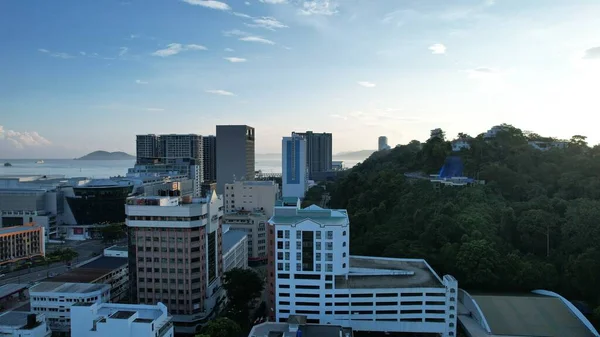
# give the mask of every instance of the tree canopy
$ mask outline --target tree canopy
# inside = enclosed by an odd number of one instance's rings
[[[331,194],[331,208],[347,208],[351,223],[351,254],[393,257],[424,258],[441,274],[452,274],[458,279],[460,287],[471,290],[516,292],[541,288],[555,291],[569,298],[585,300],[595,306],[600,304],[600,227],[600,146],[589,147],[584,136],[575,135],[565,148],[549,146],[548,150],[540,151],[529,144],[530,140],[521,130],[505,124],[503,129],[492,139],[484,139],[483,135],[468,139],[471,148],[452,153],[449,141],[435,137],[422,144],[417,141],[375,154],[352,169],[336,183],[326,188]],[[465,175],[486,181],[485,185],[434,188],[428,180],[408,178],[404,173],[419,173],[425,175],[438,172],[449,155],[460,156],[464,164]]]
[[[222,317],[210,321],[201,329],[201,333],[196,335],[196,337],[240,337],[242,331],[240,327],[237,323],[232,320],[228,318]]]
[[[264,287],[264,281],[258,273],[251,269],[234,268],[224,274],[223,281],[223,286],[227,293],[227,295],[232,312],[236,313],[235,317],[245,317],[248,321],[251,301],[261,296]]]

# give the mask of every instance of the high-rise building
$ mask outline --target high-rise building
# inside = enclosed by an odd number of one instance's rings
[[[216,128],[216,136],[217,146],[216,151],[217,163],[216,167],[217,171],[217,193],[222,194],[226,183],[231,183],[236,180],[254,180],[255,174],[255,128],[245,125],[218,125]]]
[[[378,151],[380,151],[390,149],[390,147],[388,144],[388,140],[386,136],[380,136],[378,139]]]
[[[306,141],[306,160],[309,172],[309,179],[314,179],[314,173],[331,171],[332,167],[332,133],[315,133],[311,131],[307,131],[303,133],[295,133],[298,135],[303,137]]]
[[[203,162],[203,136],[194,134],[179,134],[157,135],[149,134],[151,135],[140,135],[136,136],[136,164],[134,168],[129,170],[129,175],[177,174],[183,174],[194,180],[194,194],[199,196],[204,175]]]
[[[425,260],[353,256],[349,254],[350,224],[346,210],[323,209],[314,205],[301,210],[299,203],[295,206],[277,206],[269,222],[267,239],[269,243],[268,264],[268,310],[271,321],[285,322],[294,315],[306,315],[306,323],[348,326],[354,330],[365,331],[420,333],[438,334],[443,337],[456,336],[458,285],[456,279],[448,275],[440,278]]]
[[[204,182],[216,182],[217,171],[216,168],[216,136],[210,136],[203,137],[203,156],[204,178]]]
[[[300,136],[293,133],[291,137],[283,137],[282,144],[282,197],[289,197],[304,198],[307,187],[308,174],[307,169],[307,151],[306,140]]]
[[[223,295],[221,290],[222,260],[222,229],[223,203],[221,198],[213,193],[204,198],[179,197],[138,197],[128,198],[126,207],[129,245],[130,294],[132,300],[142,304],[153,304],[159,301],[167,305],[174,318],[176,333],[195,333],[196,327],[214,315],[219,304],[218,299]]]

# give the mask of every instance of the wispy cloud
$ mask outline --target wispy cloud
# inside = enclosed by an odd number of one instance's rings
[[[338,4],[332,0],[314,0],[312,1],[303,1],[299,10],[299,14],[304,15],[327,15],[325,16],[333,15],[338,13]]]
[[[239,17],[246,18],[251,18],[253,17],[249,15],[244,13],[237,12],[233,12],[232,14]]]
[[[600,46],[598,47],[590,48],[586,50],[585,50],[583,58],[588,59],[600,59]]]
[[[7,130],[0,124],[0,140],[2,143],[6,142],[10,146],[18,149],[22,149],[26,147],[45,146],[52,144],[50,141],[42,136],[38,132],[32,131],[21,131]]]
[[[226,11],[231,9],[231,7],[227,4],[226,3],[214,0],[182,0],[182,1],[191,5],[195,5],[213,9]]]
[[[285,0],[260,0],[260,2],[270,4],[284,4],[288,2]]]
[[[371,82],[365,81],[358,81],[357,83],[362,86],[364,87],[371,88],[375,87],[376,85],[376,84]]]
[[[235,51],[231,48],[225,48],[224,51],[227,52],[233,52]]]
[[[239,39],[241,41],[252,42],[256,42],[266,44],[273,45],[276,43],[272,41],[258,36],[247,36]]]
[[[80,51],[79,54],[83,56],[86,56],[87,55],[86,52],[82,51]]]
[[[61,52],[52,52],[46,49],[38,49],[39,52],[44,53],[52,57],[66,59],[74,58],[76,56],[71,55],[67,53]]]
[[[256,27],[263,28],[271,30],[273,30],[281,28],[287,28],[288,26],[282,23],[275,18],[273,17],[263,17],[259,18],[254,18],[252,24],[246,24],[247,26],[252,27]]]
[[[223,90],[217,89],[219,90],[206,90],[207,93],[216,94],[216,95],[231,96],[235,96],[235,94],[231,92]]]
[[[128,53],[128,48],[126,47],[120,47],[119,55],[120,57],[123,56]]]
[[[146,111],[153,112],[158,112],[165,111],[165,109],[161,108],[145,108]]]
[[[247,36],[251,35],[250,33],[236,29],[233,30],[225,31],[222,32],[223,35],[228,37],[233,36]]]
[[[234,57],[225,57],[224,59],[232,63],[238,63],[245,62],[248,61],[244,58]]]
[[[143,84],[148,84],[148,83],[147,81],[139,80],[140,79],[136,80],[135,81],[136,84],[140,84],[145,85]]]
[[[162,57],[166,57],[170,56],[175,55],[181,52],[191,50],[206,50],[207,48],[201,45],[193,44],[183,45],[179,43],[172,43],[168,45],[167,44],[167,48],[161,49],[156,51],[152,53],[152,55]]]
[[[432,53],[433,54],[445,54],[447,49],[445,45],[438,43],[437,43],[428,47],[428,48]]]
[[[245,5],[249,6],[250,4],[251,6],[250,2],[246,1],[245,2],[244,1]]]

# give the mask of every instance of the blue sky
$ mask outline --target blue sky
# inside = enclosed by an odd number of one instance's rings
[[[587,134],[591,143],[598,143],[598,90],[600,83],[600,2],[593,0],[455,0],[232,0],[216,1],[192,0],[50,1],[8,0],[0,2],[0,158],[68,158],[98,149],[134,152],[136,133],[185,133],[214,134],[216,124],[249,124],[257,129],[257,153],[280,152],[280,139],[291,132],[308,130],[334,132],[334,152],[375,148],[378,135],[387,135],[391,144],[427,139],[430,129],[442,127],[451,137],[461,131],[475,135],[503,122],[550,136],[567,138],[574,134]]]

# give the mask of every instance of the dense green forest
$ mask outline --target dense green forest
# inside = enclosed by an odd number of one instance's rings
[[[535,150],[528,142],[543,139],[538,134],[526,135],[519,129],[506,125],[506,130],[485,141],[482,135],[470,139],[471,148],[452,153],[450,143],[443,138],[434,138],[422,144],[417,141],[386,151],[378,152],[352,169],[335,183],[327,184],[327,190],[331,195],[331,208],[348,208],[351,224],[351,254],[396,257],[425,258],[439,274],[451,274],[459,280],[460,287],[473,292],[525,292],[541,288],[555,291],[570,299],[584,300],[594,308],[600,303],[600,146],[589,147],[584,136],[574,136],[565,149],[553,148],[546,151]],[[436,187],[427,180],[408,179],[403,174],[409,172],[437,173],[449,155],[460,155],[464,164],[466,176],[484,180],[487,184],[464,187]],[[306,197],[315,198],[317,194],[313,188]]]

